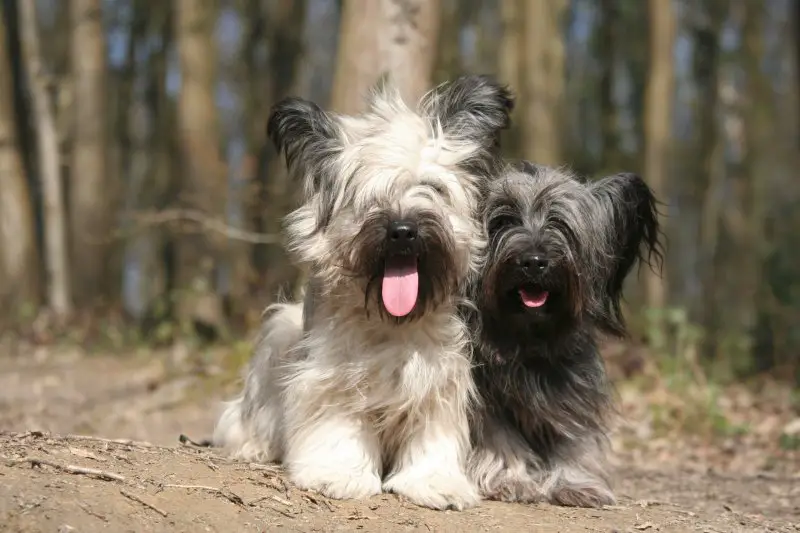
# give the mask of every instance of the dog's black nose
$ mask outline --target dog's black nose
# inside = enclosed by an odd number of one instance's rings
[[[542,272],[548,267],[548,260],[543,254],[531,254],[521,258],[520,265],[524,271],[531,273]]]
[[[415,222],[404,220],[399,220],[391,223],[389,227],[388,236],[390,249],[397,252],[412,251],[416,245],[418,234],[418,228]]]

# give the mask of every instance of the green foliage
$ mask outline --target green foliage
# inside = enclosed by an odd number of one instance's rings
[[[800,450],[800,434],[791,435],[784,433],[782,433],[779,439],[779,445],[781,449],[788,451],[795,451]]]
[[[649,309],[644,314],[645,330],[651,352],[655,358],[658,370],[664,384],[676,401],[667,405],[653,404],[651,410],[655,428],[663,433],[678,429],[694,434],[699,434],[711,437],[730,437],[749,433],[749,428],[732,422],[725,414],[719,404],[721,389],[720,373],[710,372],[710,368],[699,356],[704,336],[702,328],[690,321],[687,311],[681,308],[662,309]]]

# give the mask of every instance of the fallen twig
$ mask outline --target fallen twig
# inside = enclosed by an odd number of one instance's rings
[[[105,522],[108,522],[108,518],[105,516],[94,511],[87,505],[83,503],[79,503],[79,508],[80,506],[82,510],[88,514],[97,518]]]
[[[115,473],[92,468],[83,467],[72,465],[64,465],[45,459],[30,457],[26,457],[21,459],[11,461],[8,466],[16,466],[20,464],[28,463],[32,467],[43,466],[47,466],[67,473],[79,475],[85,475],[108,481],[117,481],[124,482],[126,477]]]
[[[280,467],[276,465],[272,464],[249,463],[248,466],[250,470],[267,471],[272,473],[276,473],[280,471]]]
[[[124,496],[132,500],[137,502],[146,507],[156,512],[166,518],[169,514],[167,512],[144,500],[140,497],[123,489],[120,489],[120,493]]]
[[[327,507],[330,512],[334,512],[335,510],[332,505],[327,499],[323,498],[319,498],[307,493],[302,495],[306,500],[315,505],[319,506],[321,504]]]
[[[238,505],[244,506],[245,504],[242,498],[234,493],[227,489],[208,486],[198,485],[167,484],[166,484],[162,487],[169,488],[176,488],[202,490],[213,493],[221,496],[235,504]]]
[[[136,441],[128,439],[111,439],[87,435],[68,435],[62,438],[69,440],[78,440],[96,442],[101,443],[122,445],[129,446],[149,448],[155,447],[153,444],[145,441]]]
[[[293,506],[291,502],[275,495],[266,495],[268,496],[263,496],[255,499],[251,501],[246,505],[253,506],[263,501],[270,499],[289,507]]]

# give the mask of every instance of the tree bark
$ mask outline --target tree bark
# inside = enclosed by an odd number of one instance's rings
[[[274,4],[274,9],[268,13],[267,27],[271,36],[270,49],[271,91],[275,101],[298,92],[300,66],[305,54],[302,38],[307,3],[303,0],[283,0]],[[266,207],[269,211],[264,224],[264,232],[272,235],[281,233],[283,216],[291,209],[291,202],[296,188],[291,185],[286,168],[280,158],[271,158],[268,164],[265,187]],[[266,255],[267,287],[271,296],[275,297],[281,285],[291,278],[296,271],[290,263],[283,246],[270,245]]]
[[[564,62],[565,56],[562,32],[562,20],[567,5],[565,0],[548,0],[544,1],[527,1],[523,2],[524,35],[521,42],[524,47],[523,56],[524,65],[523,69],[522,106],[522,155],[541,164],[550,165],[558,165],[563,163],[561,154],[562,110],[565,79]]]
[[[619,158],[619,143],[617,121],[617,110],[614,98],[615,75],[617,58],[616,49],[616,40],[618,28],[619,12],[617,0],[600,0],[600,6],[601,20],[596,42],[600,58],[600,65],[601,71],[599,83],[599,96],[602,145],[601,174],[608,174],[622,170]]]
[[[676,24],[671,0],[649,0],[650,50],[650,67],[645,96],[645,178],[656,196],[662,202],[667,200],[666,184],[668,179],[672,124],[674,85],[674,74],[673,53]],[[666,306],[666,276],[661,277],[650,269],[643,270],[646,306],[659,311]]]
[[[343,113],[355,113],[364,109],[366,94],[383,74],[389,74],[408,103],[412,106],[431,86],[440,21],[440,0],[344,0],[343,5],[337,63],[332,92],[332,108]]]
[[[4,18],[0,17],[0,185],[0,262],[0,313],[6,311],[13,313],[27,305],[38,306],[40,295],[38,260],[33,207],[24,166],[17,139],[13,89],[12,83],[13,79]]]
[[[747,78],[744,123],[745,151],[742,172],[734,186],[742,223],[734,235],[737,255],[740,259],[732,279],[736,280],[735,294],[736,312],[733,331],[744,337],[747,360],[752,363],[753,337],[759,312],[763,309],[764,283],[762,273],[766,256],[765,222],[766,196],[770,183],[765,177],[775,175],[777,167],[774,163],[780,156],[775,146],[770,144],[770,137],[777,122],[773,106],[774,95],[771,81],[763,71],[762,66],[765,54],[765,5],[745,0],[742,4],[744,24],[743,31],[745,52],[743,61]]]
[[[718,299],[716,288],[718,279],[714,267],[719,235],[720,204],[718,198],[719,188],[726,178],[722,150],[723,144],[720,134],[717,116],[719,109],[719,34],[726,12],[719,1],[703,5],[697,4],[693,8],[698,9],[699,27],[694,29],[694,69],[693,76],[698,89],[698,98],[696,107],[697,133],[695,158],[697,162],[696,174],[681,184],[684,192],[684,198],[687,203],[696,202],[699,213],[699,276],[704,295],[694,303],[692,317],[697,316],[706,333],[703,350],[705,355],[713,354],[719,317]]]
[[[20,24],[27,75],[30,81],[36,125],[37,146],[40,162],[39,166],[43,185],[44,207],[45,258],[48,277],[47,301],[50,308],[59,318],[65,318],[72,312],[72,301],[69,280],[69,265],[67,251],[67,218],[65,213],[59,154],[58,138],[53,108],[48,92],[48,84],[41,52],[36,2],[23,2],[19,6]]]
[[[72,285],[76,304],[87,305],[95,303],[104,296],[113,284],[109,279],[110,249],[108,238],[114,210],[114,197],[106,159],[110,146],[108,142],[106,94],[106,48],[100,0],[70,0],[72,29],[71,50],[74,90],[74,141],[72,145],[72,163],[70,171],[69,205],[71,238]]]
[[[177,106],[179,158],[181,168],[180,201],[187,208],[199,211],[210,218],[223,220],[227,193],[227,177],[220,151],[218,115],[215,101],[217,52],[214,37],[214,30],[218,8],[216,0],[176,0],[176,34],[181,76],[181,85]],[[194,233],[177,235],[176,244],[177,313],[180,323],[184,326],[201,324],[219,333],[224,321],[220,298],[215,293],[215,278],[224,241],[216,235]]]
[[[500,81],[508,85],[513,92],[517,93],[523,89],[523,49],[524,29],[523,18],[524,4],[523,0],[500,0],[500,10],[502,33],[498,61],[498,71]],[[504,136],[506,140],[504,148],[504,152],[510,156],[517,158],[520,154],[520,131],[518,121],[513,121],[508,131]]]

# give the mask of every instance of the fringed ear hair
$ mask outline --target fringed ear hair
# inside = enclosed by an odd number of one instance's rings
[[[304,193],[306,198],[320,191],[328,179],[332,179],[331,159],[337,155],[342,146],[334,119],[327,113],[314,103],[300,98],[292,97],[282,100],[273,106],[267,123],[267,133],[277,150],[284,154],[288,168],[303,180]]]
[[[646,263],[655,270],[660,271],[663,264],[663,247],[658,219],[657,202],[651,190],[641,177],[632,173],[620,173],[599,180],[589,185],[591,191],[601,209],[600,215],[607,223],[606,231],[612,254],[606,285],[607,317],[599,324],[606,332],[618,335],[624,335],[625,329],[620,303],[624,281],[637,261]]]
[[[473,142],[488,149],[496,147],[500,131],[510,126],[510,114],[514,106],[514,97],[510,90],[496,81],[492,77],[483,75],[465,75],[438,87],[425,97],[422,107],[425,111],[439,120],[446,135]]]

